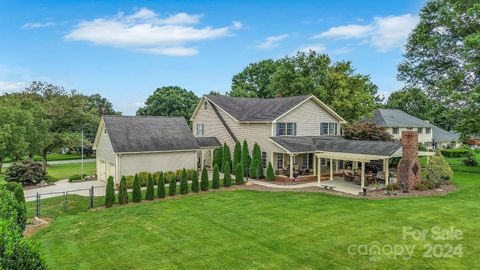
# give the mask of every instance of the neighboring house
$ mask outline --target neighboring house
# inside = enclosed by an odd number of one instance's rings
[[[358,162],[366,163],[372,160],[387,160],[394,155],[398,155],[401,146],[399,142],[373,142],[345,140],[341,135],[341,127],[346,121],[316,97],[311,95],[307,96],[281,97],[267,99],[247,98],[209,95],[202,97],[191,118],[194,136],[198,138],[205,137],[216,137],[221,144],[226,143],[233,152],[235,142],[247,141],[251,152],[254,143],[258,143],[262,152],[262,161],[264,169],[270,161],[278,174],[284,174],[292,178],[297,173],[319,175],[319,169],[329,169],[331,178],[335,166],[335,171],[346,166],[347,162],[355,168]],[[319,161],[322,166],[317,166]]]
[[[197,152],[203,149],[212,149],[220,145],[216,139],[202,139],[198,141],[192,134],[186,121],[183,117],[127,116],[103,116],[100,122],[93,147],[96,151],[97,173],[98,179],[104,181],[111,175],[118,184],[121,176],[133,175],[143,171],[150,172],[175,170],[184,168],[189,169],[197,168]]]
[[[473,137],[469,138],[466,142],[472,149],[480,149],[480,137]]]
[[[459,145],[458,141],[459,137],[457,133],[446,131],[426,121],[413,116],[400,110],[394,109],[378,109],[374,111],[373,116],[364,117],[363,122],[367,122],[374,123],[379,126],[385,127],[390,134],[397,140],[400,140],[402,135],[402,131],[411,130],[418,131],[418,142],[423,144],[427,149],[444,148],[451,144],[455,147]]]

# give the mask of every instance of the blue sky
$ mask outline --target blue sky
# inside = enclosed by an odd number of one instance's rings
[[[0,93],[16,90],[23,87],[33,80],[45,80],[86,94],[99,93],[111,100],[115,108],[127,114],[134,114],[136,110],[158,86],[177,85],[193,91],[199,96],[212,90],[223,92],[230,90],[231,77],[251,62],[293,54],[298,50],[314,49],[328,54],[335,60],[350,60],[359,73],[370,75],[373,82],[379,86],[379,92],[386,95],[402,86],[396,79],[396,69],[402,58],[402,47],[410,31],[418,20],[418,13],[424,2],[418,0],[402,1],[222,1],[7,1],[0,0]]]

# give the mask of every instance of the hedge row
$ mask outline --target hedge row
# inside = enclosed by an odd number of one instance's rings
[[[444,157],[451,158],[461,158],[466,156],[470,151],[469,149],[443,149],[442,151],[441,149],[441,153]]]

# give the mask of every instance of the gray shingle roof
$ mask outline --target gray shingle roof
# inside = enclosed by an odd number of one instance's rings
[[[392,109],[376,109],[374,113],[373,117],[368,117],[364,118],[364,122],[369,122],[374,123],[379,126],[388,127],[434,127],[434,125],[413,116],[400,110]]]
[[[459,135],[458,133],[454,132],[450,132],[440,128],[436,126],[433,126],[432,131],[433,129],[433,135],[432,133],[433,139],[434,141],[439,142],[449,142],[458,141],[460,136]]]
[[[208,95],[205,97],[214,103],[233,117],[239,121],[272,121],[291,109],[303,101],[311,96],[298,96],[275,98],[266,99],[250,98],[245,98],[225,96]]]
[[[115,153],[136,152],[164,151],[179,150],[198,149],[199,146],[192,133],[184,117],[168,117],[146,116],[104,116],[105,126]]]
[[[197,143],[198,143],[200,147],[220,147],[221,145],[221,144],[216,137],[196,137]]]
[[[371,141],[348,140],[338,136],[281,136],[277,137],[269,137],[275,142],[292,153],[322,151],[347,153],[371,155],[390,156],[396,152],[401,146],[401,142]]]

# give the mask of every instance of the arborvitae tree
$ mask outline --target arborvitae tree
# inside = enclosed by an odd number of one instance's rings
[[[200,188],[199,187],[199,183],[197,171],[193,171],[192,174],[192,184],[191,186],[192,192],[199,192]]]
[[[180,193],[183,194],[187,194],[188,192],[188,178],[187,173],[185,169],[183,169],[182,172],[181,176],[180,189]]]
[[[223,154],[223,147],[220,147],[214,150],[214,158],[213,163],[214,167],[216,164],[220,170],[222,166]]]
[[[243,165],[244,171],[245,169],[245,174],[248,174],[248,170],[251,162],[251,158],[249,152],[248,144],[246,140],[243,141],[241,156],[241,161]]]
[[[241,143],[238,141],[237,141],[234,148],[234,151],[232,165],[233,166],[232,169],[236,169],[238,164],[241,162]]]
[[[219,174],[219,170],[217,165],[214,166],[214,167],[212,183],[212,188],[214,189],[218,189],[220,186]]]
[[[255,142],[253,149],[252,165],[253,163],[256,169],[252,170],[254,168],[250,168],[251,172],[254,172],[253,176],[250,177],[256,177],[257,170],[258,172],[258,177],[261,178],[263,177],[263,172],[261,156],[261,150],[258,144],[256,143]]]
[[[123,175],[120,181],[118,196],[118,203],[121,204],[128,204],[128,194],[126,182],[126,177],[124,176]]]
[[[146,200],[154,200],[155,196],[154,193],[154,183],[152,174],[149,174],[148,176],[147,183],[147,187],[145,197]]]
[[[230,167],[229,163],[226,163],[225,168],[224,178],[223,182],[225,187],[227,187],[231,186],[231,180]]]
[[[141,202],[142,199],[141,188],[140,180],[138,174],[136,174],[134,178],[132,194],[132,198],[133,202]]]
[[[209,184],[208,173],[206,168],[203,168],[201,175],[201,190],[203,191],[207,191],[209,188]]]
[[[158,198],[164,198],[166,196],[165,185],[165,181],[163,172],[160,172],[159,178],[157,182],[157,194]]]
[[[235,177],[235,181],[237,185],[239,185],[243,184],[244,180],[243,181],[244,172],[243,167],[241,163],[238,163],[237,165]]]
[[[171,196],[175,196],[176,192],[176,188],[177,184],[176,183],[176,179],[174,175],[170,180],[169,178],[169,195]]]
[[[256,178],[257,176],[257,167],[255,159],[254,160],[252,157],[251,162],[249,166],[249,176],[252,178]]]
[[[223,151],[222,162],[222,166],[221,171],[225,173],[226,162],[227,163],[228,163],[230,169],[231,167],[231,162],[232,164],[231,158],[231,154],[229,146],[225,143],[224,144]]]
[[[272,181],[276,180],[275,179],[275,175],[273,167],[270,161],[268,164],[267,170],[267,174],[266,176],[267,180]]]

